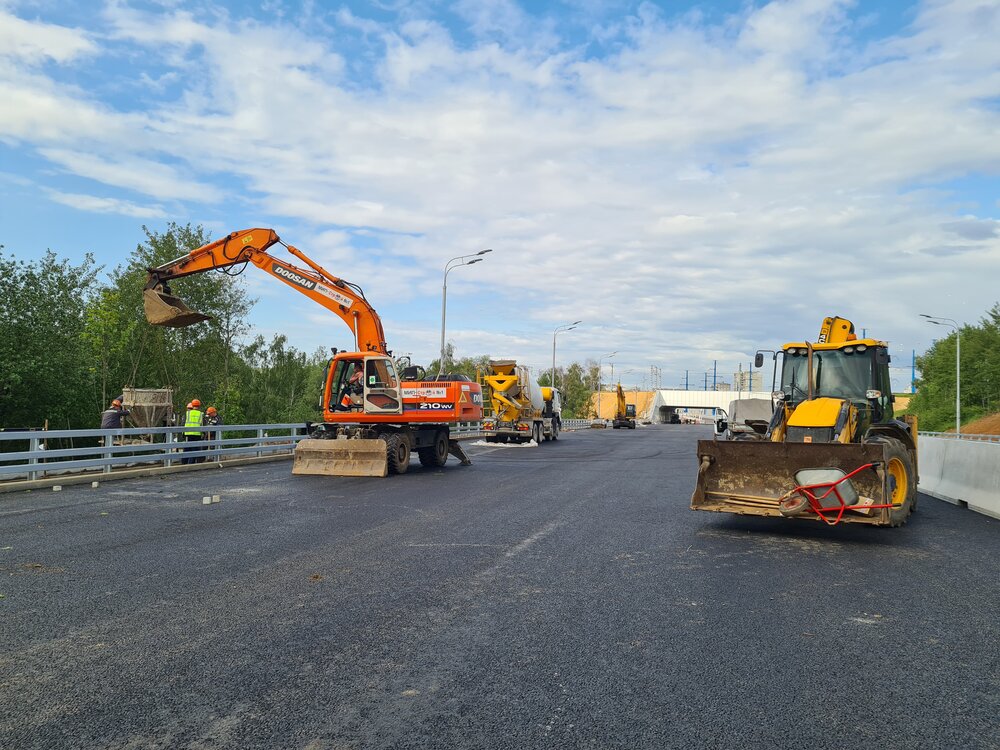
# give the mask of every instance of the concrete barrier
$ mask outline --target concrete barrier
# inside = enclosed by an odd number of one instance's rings
[[[919,454],[919,491],[955,504],[966,505],[972,510],[1000,519],[1000,443],[937,437],[928,437],[921,435],[918,442]]]

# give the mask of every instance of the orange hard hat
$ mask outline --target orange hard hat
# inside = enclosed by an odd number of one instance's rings
[[[122,404],[121,400],[115,399],[112,402],[112,406],[121,406]]]
[[[199,399],[193,399],[191,402],[191,406],[196,408],[201,406],[201,403]]]
[[[217,412],[216,408],[214,407],[208,407],[206,411],[206,413],[211,414],[216,414]]]

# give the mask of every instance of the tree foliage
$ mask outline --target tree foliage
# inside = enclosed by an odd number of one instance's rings
[[[1000,411],[1000,302],[992,307],[978,325],[968,325],[961,328],[960,356],[961,378],[961,414],[963,423]],[[957,335],[953,333],[936,342],[916,360],[922,376],[917,380],[917,394],[910,403],[909,410],[918,416],[921,428],[932,431],[954,429],[955,419],[956,359]]]
[[[0,250],[0,387],[0,427],[92,428],[98,426],[101,412],[126,387],[173,388],[175,412],[180,413],[193,397],[218,408],[227,424],[315,421],[328,356],[321,350],[309,355],[289,345],[286,336],[276,335],[270,340],[252,333],[247,319],[254,302],[234,274],[202,273],[174,280],[171,291],[193,308],[212,317],[204,324],[178,329],[150,326],[145,318],[141,299],[149,268],[165,264],[211,241],[204,228],[170,223],[160,232],[143,227],[146,237],[102,282],[97,278],[101,270],[87,254],[80,263],[60,258],[51,251],[35,262],[19,261]],[[562,392],[565,418],[592,416],[591,396],[597,386],[598,368],[593,361],[557,368],[556,385]],[[446,348],[445,373],[465,375],[474,381],[487,371],[491,357],[487,354],[455,358],[452,344]],[[539,384],[549,385],[550,371],[538,373]],[[438,374],[437,359],[427,366],[428,377]]]
[[[88,309],[97,292],[96,276],[99,270],[89,253],[78,265],[59,258],[51,250],[35,263],[19,261],[0,252],[0,368],[0,426],[42,426],[46,420],[53,429],[93,422],[93,400],[88,398],[95,376],[84,333],[88,318]]]

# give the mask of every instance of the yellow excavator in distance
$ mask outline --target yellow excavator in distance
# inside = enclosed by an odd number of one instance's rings
[[[636,406],[633,404],[626,404],[626,398],[620,382],[617,384],[616,403],[616,413],[613,422],[613,429],[635,429],[636,425],[635,417],[636,415]]]
[[[772,358],[781,358],[781,385],[773,394],[776,406],[767,429],[741,441],[699,440],[698,445],[699,471],[691,509],[752,515],[814,519],[832,525],[843,522],[900,527],[917,505],[917,419],[907,414],[901,421],[894,416],[889,371],[890,358],[886,341],[856,337],[853,322],[839,317],[825,317],[817,342],[787,343]],[[763,352],[757,352],[755,366],[763,367]]]

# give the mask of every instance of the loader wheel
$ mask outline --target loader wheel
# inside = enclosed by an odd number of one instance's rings
[[[449,453],[449,443],[447,433],[443,430],[439,430],[435,435],[433,445],[428,447],[419,449],[418,456],[421,464],[425,467],[441,467],[446,464]]]
[[[408,468],[410,457],[410,445],[408,440],[397,434],[390,434],[385,437],[387,454],[388,474],[405,474]]]
[[[889,509],[890,526],[895,527],[903,525],[912,511],[915,503],[917,490],[909,451],[901,441],[886,436],[876,435],[866,442],[885,445],[887,483],[888,487],[887,496],[884,502],[892,503],[894,507]]]

